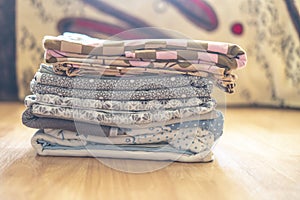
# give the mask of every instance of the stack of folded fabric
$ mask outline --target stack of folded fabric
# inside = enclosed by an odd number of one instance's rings
[[[29,127],[39,129],[32,139],[32,144],[39,155],[68,156],[85,156],[157,160],[171,160],[185,162],[206,162],[212,160],[212,148],[216,141],[223,134],[223,114],[216,109],[216,103],[211,94],[215,85],[228,93],[234,93],[236,76],[232,74],[233,70],[246,66],[246,54],[238,45],[223,43],[181,39],[174,39],[122,40],[118,41],[102,40],[74,33],[67,33],[57,37],[46,36],[43,42],[45,53],[45,64],[41,64],[31,83],[31,90],[33,94],[26,97],[25,102],[27,108],[22,117],[24,124]]]

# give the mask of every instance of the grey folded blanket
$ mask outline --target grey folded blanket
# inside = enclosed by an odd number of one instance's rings
[[[192,86],[181,87],[175,88],[169,88],[152,90],[134,91],[115,91],[97,90],[89,89],[91,90],[76,89],[72,89],[60,87],[55,86],[45,85],[38,83],[34,80],[32,80],[30,85],[32,93],[45,94],[53,94],[62,96],[67,97],[72,97],[92,99],[101,100],[151,100],[174,99],[186,98],[199,97],[210,97],[212,90],[212,85],[206,85],[201,88],[197,88]]]
[[[223,116],[221,112],[217,112],[218,118],[214,119],[194,121],[189,121],[181,123],[160,126],[140,129],[121,129],[119,128],[115,131],[113,127],[109,127],[85,124],[81,124],[76,127],[75,123],[70,121],[63,121],[65,127],[68,123],[70,126],[63,129],[55,129],[54,123],[60,121],[57,119],[52,119],[35,117],[30,114],[30,110],[23,112],[23,123],[35,128],[39,127],[52,126],[53,129],[48,129],[40,130],[32,137],[32,145],[40,155],[63,156],[87,156],[98,157],[121,158],[157,160],[171,160],[185,162],[206,162],[212,160],[211,148],[223,132]],[[93,132],[93,126],[97,132]],[[75,129],[75,130],[68,131],[68,129]],[[117,134],[110,134],[113,132]]]
[[[174,123],[160,123],[152,124],[152,126],[138,127],[124,128],[108,126],[96,124],[92,124],[84,122],[69,120],[47,117],[41,117],[35,116],[32,112],[30,107],[23,112],[22,117],[22,123],[26,126],[31,128],[40,129],[59,129],[77,132],[81,134],[86,135],[93,133],[95,135],[102,136],[123,135],[129,133],[131,134],[144,132],[148,134],[158,133],[164,130],[170,131],[173,130],[178,130],[182,128],[190,128],[199,126],[206,130],[211,130],[217,133],[218,138],[222,134],[223,122],[223,117],[222,113],[218,111],[211,115],[201,116],[201,118],[190,118],[184,119],[178,122],[174,121]]]

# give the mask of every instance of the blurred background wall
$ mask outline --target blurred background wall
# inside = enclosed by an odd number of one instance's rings
[[[249,61],[246,68],[237,72],[239,77],[237,90],[236,94],[226,96],[228,105],[243,106],[252,105],[300,108],[300,34],[299,1],[288,0],[282,1],[272,0],[182,0],[52,0],[17,0],[16,7],[16,67],[18,89],[13,86],[14,72],[7,71],[6,85],[11,86],[3,90],[1,81],[1,91],[8,90],[14,94],[18,91],[18,99],[23,99],[25,95],[29,93],[29,83],[43,58],[42,39],[44,35],[57,35],[66,31],[77,32],[105,39],[127,30],[152,26],[177,31],[185,37],[194,39],[222,41],[240,44],[247,52]],[[10,5],[10,9],[14,8],[14,3],[1,5],[1,7]],[[9,20],[11,25],[14,17],[12,14]],[[14,60],[6,61],[12,65]],[[12,39],[10,46],[15,43]],[[1,98],[6,96],[1,93]]]
[[[0,58],[0,69],[1,73],[0,84],[0,100],[16,100],[18,96],[17,82],[16,77],[16,58],[15,51],[16,47],[15,28],[15,0],[8,1],[0,0]]]

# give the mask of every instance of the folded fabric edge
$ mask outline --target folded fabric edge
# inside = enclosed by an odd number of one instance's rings
[[[81,149],[77,149],[70,147],[64,147],[63,146],[64,150],[51,149],[47,148],[47,149],[43,148],[43,145],[38,143],[38,139],[45,139],[42,134],[38,131],[31,139],[31,143],[33,147],[36,151],[38,155],[43,156],[51,156],[86,157],[109,158],[128,159],[145,160],[166,161],[189,162],[187,163],[194,162],[210,162],[214,160],[213,154],[210,149],[197,154],[190,155],[168,152],[161,152],[131,151],[127,150],[127,151],[110,150],[96,149],[87,149],[85,148]]]

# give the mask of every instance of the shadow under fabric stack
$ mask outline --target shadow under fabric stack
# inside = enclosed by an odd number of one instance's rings
[[[26,96],[25,103],[27,108],[22,117],[23,124],[29,127],[39,129],[32,138],[32,144],[39,155],[66,156],[84,156],[139,159],[156,160],[171,160],[185,162],[207,162],[213,159],[211,150],[216,141],[223,134],[223,114],[216,109],[216,102],[211,95],[214,85],[230,94],[234,92],[236,76],[232,74],[233,70],[244,67],[246,63],[246,54],[238,45],[223,43],[181,39],[172,39],[124,40],[116,41],[102,40],[74,33],[66,33],[57,37],[45,36],[43,43],[45,50],[45,64],[41,64],[39,71],[35,75],[30,85],[33,95]]]

